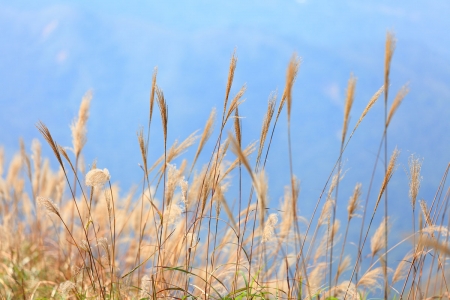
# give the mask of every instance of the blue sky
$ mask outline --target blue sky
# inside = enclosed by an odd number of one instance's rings
[[[337,157],[347,81],[351,72],[358,78],[350,128],[354,125],[371,96],[383,84],[384,43],[387,30],[393,31],[398,39],[392,65],[390,102],[403,84],[409,83],[410,91],[391,123],[389,134],[389,153],[397,145],[402,151],[397,172],[393,178],[391,192],[394,207],[403,207],[409,203],[406,170],[408,156],[413,153],[424,158],[421,198],[431,201],[450,158],[450,42],[448,14],[450,3],[446,1],[430,1],[426,3],[413,1],[304,1],[228,1],[218,4],[207,1],[191,1],[187,4],[171,1],[96,2],[88,1],[0,1],[0,119],[0,141],[8,159],[18,150],[18,138],[22,136],[29,147],[33,138],[41,138],[35,126],[40,119],[48,126],[57,142],[70,147],[71,139],[69,125],[77,113],[81,97],[90,88],[94,93],[88,125],[88,142],[83,153],[88,163],[97,158],[99,168],[109,168],[113,178],[126,191],[140,180],[140,157],[136,136],[138,128],[147,124],[149,91],[154,67],[159,67],[158,82],[165,94],[169,107],[169,144],[176,139],[182,140],[195,130],[202,129],[212,107],[222,108],[229,61],[235,48],[238,62],[232,94],[236,93],[243,84],[247,84],[246,100],[240,109],[243,120],[245,142],[257,140],[270,93],[277,89],[280,96],[284,85],[286,67],[294,51],[303,59],[294,91],[292,134],[295,172],[301,181],[301,208],[307,212],[313,206]],[[381,100],[362,124],[344,156],[346,175],[341,188],[341,199],[346,202],[356,182],[363,182],[363,188],[367,186],[382,132],[383,109]],[[278,128],[267,167],[272,201],[276,204],[283,193],[283,186],[289,183],[288,174],[286,123],[283,117]],[[163,151],[159,117],[155,117],[150,147],[150,160],[158,158]],[[374,189],[379,187],[380,171]]]

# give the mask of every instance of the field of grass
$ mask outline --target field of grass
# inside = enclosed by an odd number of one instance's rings
[[[275,94],[269,101],[258,141],[247,145],[242,145],[241,128],[243,120],[238,112],[246,86],[234,96],[230,94],[237,62],[235,54],[231,58],[223,106],[220,111],[212,110],[201,134],[194,133],[181,142],[167,145],[167,131],[172,130],[164,92],[157,86],[157,70],[154,71],[150,97],[148,127],[138,132],[137,139],[141,153],[142,180],[137,189],[124,196],[119,195],[118,186],[111,182],[109,170],[96,167],[96,162],[90,162],[88,170],[81,153],[85,144],[91,92],[83,97],[78,115],[71,126],[73,142],[71,149],[61,147],[43,122],[38,122],[37,127],[46,144],[33,140],[30,153],[22,140],[19,153],[7,164],[0,148],[0,299],[375,299],[445,299],[449,297],[446,264],[450,250],[448,238],[448,207],[449,193],[446,181],[449,165],[443,175],[434,199],[429,203],[418,199],[421,180],[421,158],[410,156],[408,169],[410,207],[404,209],[410,223],[410,235],[389,248],[387,241],[391,230],[389,210],[389,182],[396,169],[400,151],[387,152],[387,144],[394,145],[395,141],[388,141],[389,124],[408,92],[406,85],[393,96],[390,90],[390,66],[395,47],[395,38],[388,32],[386,40],[384,84],[372,97],[353,128],[348,128],[356,83],[353,75],[349,78],[344,112],[340,152],[317,200],[313,214],[305,217],[299,214],[299,181],[292,172],[291,127],[292,88],[301,62],[295,54],[287,67],[285,88],[279,100]],[[360,124],[377,101],[384,101],[385,117],[380,133],[382,137],[374,167],[385,170],[381,186],[374,186],[371,182],[355,183],[353,195],[339,195],[340,181],[343,177],[341,158]],[[287,130],[291,180],[277,213],[268,213],[268,182],[265,168],[273,136],[281,113],[287,114]],[[152,143],[151,127],[153,122],[161,122],[164,136],[164,151],[158,160],[148,161],[148,150]],[[350,226],[360,228],[357,246],[347,242]],[[390,251],[399,247],[406,250],[400,263],[389,258]],[[339,196],[339,206],[347,206],[347,216],[341,221],[335,216]],[[42,147],[48,147],[55,153],[53,158],[42,158]],[[188,147],[196,154],[190,162],[182,158]],[[59,169],[51,170],[49,159],[59,162]],[[377,224],[374,220],[375,215],[384,215],[383,221]],[[213,152],[204,150],[208,142],[213,145]],[[209,162],[205,165],[196,164],[200,157]],[[356,246],[356,255],[348,255],[349,249]],[[174,160],[183,161],[177,167]]]

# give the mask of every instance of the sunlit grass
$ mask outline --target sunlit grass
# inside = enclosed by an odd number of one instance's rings
[[[111,182],[108,169],[93,162],[88,171],[82,158],[92,95],[89,91],[83,98],[78,116],[71,126],[73,140],[71,149],[60,146],[44,123],[38,122],[37,128],[52,151],[60,169],[51,170],[48,158],[42,157],[41,143],[37,140],[32,141],[30,154],[22,141],[20,151],[9,163],[8,170],[4,172],[3,152],[0,152],[0,298],[5,299],[327,299],[369,299],[378,295],[391,299],[421,299],[448,295],[446,263],[450,248],[448,244],[448,192],[446,188],[447,168],[433,202],[418,201],[422,160],[411,155],[409,162],[409,179],[411,206],[403,210],[412,218],[410,235],[389,249],[387,241],[392,225],[389,220],[396,212],[389,212],[389,182],[396,169],[399,149],[387,154],[387,144],[396,145],[387,136],[390,122],[408,91],[407,87],[401,88],[391,102],[388,92],[391,60],[395,45],[393,35],[387,34],[384,85],[372,96],[352,129],[349,122],[357,80],[352,74],[349,79],[344,113],[340,151],[318,198],[313,214],[309,216],[299,216],[299,181],[292,171],[291,126],[292,91],[301,62],[295,54],[287,67],[285,88],[278,102],[276,94],[271,94],[257,143],[242,145],[242,120],[239,110],[246,87],[242,87],[235,96],[230,94],[237,63],[235,53],[231,59],[225,93],[223,109],[211,112],[202,133],[194,133],[182,141],[169,144],[166,132],[173,130],[164,93],[158,86],[156,68],[153,78],[150,98],[148,128],[139,130],[137,138],[141,155],[142,180],[138,188],[125,195],[119,194],[117,185]],[[342,178],[341,159],[360,124],[384,93],[385,116],[377,158],[381,157],[384,162],[384,179],[377,191],[372,182],[354,183],[353,195],[339,195],[339,185]],[[287,114],[288,156],[290,178],[277,214],[269,210],[268,180],[265,167],[280,115],[285,110]],[[151,128],[156,116],[158,110],[164,137],[164,151],[158,159],[149,161],[148,150],[151,145]],[[348,235],[350,226],[360,228],[356,257],[349,255]],[[406,255],[400,262],[389,259],[390,251],[401,246]],[[336,215],[337,199],[340,205],[347,207],[347,215],[340,221]],[[192,146],[195,154],[190,163],[183,155]],[[375,215],[384,215],[383,222],[375,224]],[[208,162],[204,166],[196,165],[199,157]],[[213,152],[204,150],[206,144],[212,144]]]

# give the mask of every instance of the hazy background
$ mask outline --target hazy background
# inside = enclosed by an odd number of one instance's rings
[[[246,82],[246,100],[240,109],[245,144],[258,139],[269,94],[278,89],[279,97],[284,87],[286,66],[294,51],[303,59],[294,89],[292,132],[294,172],[301,181],[300,213],[309,214],[338,155],[347,82],[351,72],[358,78],[350,128],[354,125],[371,96],[383,83],[385,37],[388,30],[394,31],[398,41],[391,68],[390,103],[401,86],[409,82],[410,92],[396,114],[389,128],[389,155],[396,144],[402,152],[389,192],[394,219],[399,228],[410,228],[410,211],[406,170],[408,158],[413,152],[424,159],[422,187],[419,196],[430,203],[450,158],[450,17],[450,1],[413,2],[409,1],[305,1],[228,1],[218,4],[207,1],[191,1],[187,4],[171,1],[94,2],[90,1],[0,1],[0,144],[4,146],[7,162],[18,149],[18,137],[23,137],[28,149],[33,138],[39,138],[47,155],[52,157],[52,165],[56,167],[55,161],[35,126],[40,119],[47,125],[58,144],[71,146],[70,122],[76,117],[82,96],[89,88],[94,92],[88,124],[88,142],[84,150],[85,162],[90,163],[96,158],[100,168],[109,168],[113,181],[119,183],[124,193],[140,182],[141,172],[138,165],[141,161],[136,135],[137,130],[148,123],[149,90],[154,67],[158,65],[158,84],[164,91],[169,107],[169,145],[176,139],[182,140],[195,130],[202,129],[212,107],[222,110],[229,60],[235,48],[238,61],[232,95]],[[362,182],[365,195],[383,128],[383,101],[379,101],[359,128],[344,156],[346,176],[341,183],[339,205],[343,211],[356,181]],[[283,193],[283,187],[289,183],[285,110],[277,128],[267,167],[270,184],[271,208],[275,208]],[[163,153],[159,114],[155,112],[150,145],[150,162]],[[374,188],[377,195],[383,173],[380,167]],[[198,163],[203,163],[210,157],[207,152]],[[188,152],[188,158],[195,153],[195,147]],[[228,200],[232,202],[237,197],[231,193]]]

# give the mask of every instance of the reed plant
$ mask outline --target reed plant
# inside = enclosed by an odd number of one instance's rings
[[[293,86],[302,61],[294,54],[287,68],[285,88],[280,98],[274,93],[270,95],[259,138],[256,142],[244,146],[242,135],[242,118],[239,112],[246,86],[242,86],[235,95],[230,95],[237,64],[237,54],[232,54],[225,90],[223,110],[212,109],[201,134],[195,132],[180,142],[168,143],[168,132],[172,130],[167,102],[154,70],[150,95],[148,127],[139,130],[137,136],[140,152],[142,180],[138,188],[120,196],[118,185],[113,183],[108,169],[93,161],[88,170],[82,158],[92,93],[88,92],[82,100],[78,116],[72,123],[72,147],[62,147],[53,137],[49,128],[42,122],[37,123],[37,128],[59,164],[57,171],[50,168],[49,158],[42,157],[42,143],[34,139],[29,153],[24,142],[5,170],[4,152],[0,150],[0,299],[369,299],[379,295],[387,299],[435,299],[449,296],[446,265],[450,251],[448,236],[448,165],[432,201],[419,200],[422,159],[414,155],[409,158],[408,176],[412,218],[410,235],[389,247],[388,237],[392,228],[388,192],[389,182],[397,168],[398,150],[388,153],[388,130],[396,111],[408,92],[408,86],[401,88],[390,105],[390,66],[395,46],[394,35],[387,33],[384,83],[368,102],[353,128],[348,127],[357,81],[351,74],[348,84],[344,113],[340,150],[318,197],[311,215],[303,216],[299,214],[300,184],[293,172],[291,137]],[[347,204],[338,191],[343,176],[342,157],[360,125],[383,93],[385,115],[377,157],[372,171],[372,180],[365,184],[356,182]],[[266,165],[282,111],[287,112],[287,128],[290,174],[278,212],[270,213]],[[159,112],[163,134],[163,152],[159,158],[151,160],[149,154],[156,107]],[[349,226],[360,226],[356,256],[349,255]],[[375,170],[384,156],[384,178],[380,187],[373,186]],[[405,254],[401,261],[393,261],[388,254],[401,246]],[[336,214],[338,205],[346,208],[347,214],[341,223]],[[182,158],[189,148],[196,149],[192,161]],[[385,216],[380,224],[375,224],[376,216]],[[208,163],[199,167],[199,157]],[[206,144],[211,144],[213,150],[206,152]]]

